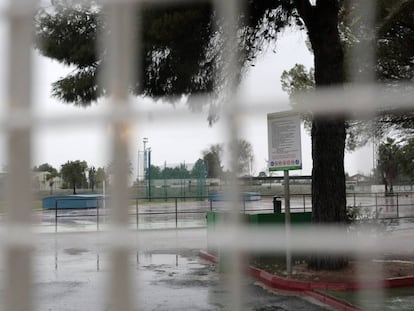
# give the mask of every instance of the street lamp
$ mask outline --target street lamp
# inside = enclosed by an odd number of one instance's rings
[[[148,192],[147,177],[148,171],[147,150],[146,145],[148,142],[149,141],[147,137],[145,137],[143,138],[144,150],[144,181],[145,181],[147,197],[148,197]]]

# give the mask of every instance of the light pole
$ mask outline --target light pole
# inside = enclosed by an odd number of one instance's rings
[[[144,179],[146,185],[147,179],[147,152],[146,145],[148,142],[148,138],[146,137],[143,138],[144,152],[144,164],[143,168],[144,172]],[[147,191],[147,195],[148,197],[148,193]],[[146,188],[147,190],[147,187]]]
[[[148,148],[148,166],[147,181],[148,187],[147,196],[149,201],[151,201],[151,148]]]

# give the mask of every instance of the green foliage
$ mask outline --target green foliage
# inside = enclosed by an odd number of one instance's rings
[[[412,17],[414,13],[414,2],[405,0],[391,1],[377,0],[377,13],[376,22],[378,35],[374,36],[365,21],[364,16],[356,15],[357,10],[361,4],[353,3],[352,7],[348,2],[342,2],[339,27],[341,34],[341,39],[344,46],[346,58],[357,63],[359,75],[363,76],[368,70],[374,70],[379,82],[387,83],[383,87],[391,87],[402,81],[411,81],[414,77],[414,64],[412,60],[414,56],[414,21]],[[414,127],[413,111],[396,111],[392,107],[385,111],[380,111],[377,117],[370,121],[366,120],[347,120],[347,132],[346,149],[351,151],[363,146],[374,137],[384,137],[396,129],[403,135],[412,134]],[[292,69],[283,72],[281,77],[282,89],[289,94],[293,105],[297,100],[294,95],[300,92],[305,92],[314,88],[314,68],[307,70],[302,64],[296,64]],[[377,56],[375,68],[367,68],[367,60],[351,53],[352,49],[358,47],[358,45],[365,46],[375,45]],[[310,130],[311,124],[311,115],[304,115],[305,127]]]
[[[101,55],[97,55],[96,42],[98,33],[102,31],[103,26],[96,9],[96,5],[89,5],[78,2],[70,1],[55,1],[52,13],[50,8],[39,10],[35,18],[36,32],[36,48],[40,50],[43,55],[54,59],[66,65],[74,66],[78,69],[66,77],[61,79],[53,84],[53,95],[67,102],[71,102],[77,105],[85,105],[96,99],[103,94],[103,89],[96,85],[96,81]]]
[[[191,177],[190,173],[187,168],[185,164],[180,164],[180,165],[173,167],[165,167],[161,168],[157,166],[151,165],[150,170],[150,175],[151,179],[187,179]]]
[[[205,164],[203,160],[202,159],[198,159],[192,169],[190,174],[192,178],[203,179],[205,179],[207,176],[207,169]]]
[[[305,98],[303,97],[295,97],[296,94],[313,90],[315,87],[314,72],[313,68],[307,70],[303,64],[295,64],[295,66],[288,71],[283,71],[281,78],[282,91],[283,90],[288,93],[293,106],[298,103],[299,98]],[[372,137],[378,133],[376,127],[378,123],[376,121],[358,120],[348,120],[346,126],[347,130],[346,147],[347,151],[353,151],[358,148],[364,146]],[[312,118],[311,114],[302,114],[302,118],[304,121],[305,128],[310,132],[312,124]]]
[[[180,165],[173,168],[165,167],[161,173],[164,179],[183,179],[190,178],[190,173],[187,169],[185,165],[186,164],[180,164]]]
[[[232,167],[236,170],[236,174],[241,175],[250,174],[252,169],[251,165],[254,159],[253,149],[251,143],[243,139],[238,139],[233,147],[231,144],[229,150],[234,154],[236,163]],[[222,163],[223,149],[224,148],[223,144],[217,144],[209,146],[209,148],[202,151],[203,162],[206,167],[207,171],[207,178],[218,178],[222,177],[224,172],[223,170],[224,168]]]
[[[35,166],[33,169],[33,171],[42,172],[47,172],[55,174],[57,174],[57,170],[51,165],[47,163],[44,163],[38,166]]]
[[[107,174],[105,170],[106,169],[102,167],[98,167],[96,171],[95,182],[96,188],[103,188],[103,185],[104,181],[107,185],[108,183],[108,178]]]
[[[247,141],[243,139],[238,139],[235,146],[236,150],[232,151],[235,155],[236,159],[235,158],[236,162],[235,169],[236,167],[236,173],[240,175],[250,175],[252,172],[252,167],[251,167],[254,160],[254,157],[252,145]]]
[[[151,165],[149,169],[150,171],[151,180],[152,179],[162,179],[162,177],[161,168],[158,166]]]
[[[307,70],[304,65],[300,64],[295,64],[295,66],[288,71],[284,70],[281,76],[281,86],[283,91],[287,92],[292,100],[294,101],[294,97],[295,93],[309,91],[307,90],[312,90],[315,88],[314,69],[312,68]]]
[[[212,145],[207,149],[202,151],[203,160],[206,166],[207,170],[207,178],[220,178],[223,172],[222,159],[223,150],[223,146],[220,144],[214,144],[216,145]]]
[[[399,150],[399,166],[401,173],[405,174],[407,176],[413,181],[414,179],[414,138],[410,138],[404,141],[403,141],[401,146]]]
[[[34,167],[33,170],[33,171],[42,172],[47,172],[49,173],[45,175],[46,180],[50,188],[50,194],[52,194],[54,184],[56,179],[59,175],[58,171],[54,167],[47,163],[43,163],[43,164]]]
[[[378,0],[379,7],[378,14],[378,19],[379,23],[378,30],[377,48],[378,52],[377,56],[378,60],[377,69],[380,80],[386,82],[398,80],[411,81],[414,77],[414,64],[412,60],[414,55],[414,22],[413,18],[414,8],[414,1],[398,0],[392,1]]]
[[[87,184],[85,172],[88,167],[86,161],[76,160],[78,161],[69,161],[61,166],[61,174],[63,181],[67,183],[73,190],[73,194],[76,194],[76,188],[82,187]]]
[[[130,88],[134,93],[152,96],[170,96],[203,92],[218,92],[223,81],[215,81],[215,71],[226,65],[222,61],[221,55],[224,50],[226,39],[222,29],[226,21],[220,19],[214,11],[211,1],[199,1],[195,3],[177,3],[165,5],[155,5],[148,2],[143,5],[141,16],[137,16],[137,31],[140,21],[143,29],[140,45],[142,61],[139,67],[142,71],[136,73],[142,80],[133,82]],[[106,13],[98,3],[87,4],[68,0],[57,0],[52,2],[52,6],[41,10],[36,15],[36,48],[44,55],[75,68],[72,73],[53,84],[53,95],[66,102],[85,106],[110,92],[104,85],[99,85],[97,77],[106,62],[106,50],[97,51],[96,46],[98,34],[107,36],[111,34],[105,17]],[[269,1],[244,0],[247,14],[239,15],[240,28],[239,33],[240,60],[241,68],[251,65],[266,43],[275,40],[279,31],[291,23],[302,24],[295,10],[294,1],[289,0]],[[214,90],[215,84],[219,88]]]
[[[88,169],[88,177],[89,187],[93,192],[96,185],[96,170],[93,166]]]
[[[142,62],[141,67],[143,71],[136,74],[143,78],[141,82],[136,81],[130,86],[134,93],[155,96],[166,95],[187,94],[208,89],[211,85],[212,73],[211,62],[202,62],[205,57],[205,51],[211,35],[211,3],[202,3],[170,6],[144,5],[142,13],[142,22],[144,29],[142,37],[143,41]],[[40,10],[35,18],[36,28],[36,48],[45,56],[55,59],[64,64],[74,66],[75,70],[67,76],[53,84],[53,95],[66,102],[85,106],[96,100],[101,96],[110,93],[106,87],[98,84],[98,75],[102,70],[106,60],[106,50],[98,52],[96,47],[98,35],[109,36],[110,32],[105,16],[105,12],[97,3],[86,5],[74,1],[54,1],[53,9]]]
[[[385,184],[386,189],[386,193],[393,193],[393,186],[394,182],[398,175],[400,155],[401,149],[398,143],[393,139],[388,137],[384,143],[380,144],[378,151],[378,168]]]

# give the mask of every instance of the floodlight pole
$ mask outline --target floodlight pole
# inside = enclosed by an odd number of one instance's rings
[[[144,160],[143,158],[144,163],[143,168],[144,177],[144,181],[146,184],[147,176],[147,152],[146,145],[148,142],[148,138],[146,137],[143,138],[144,152]],[[146,193],[147,195],[148,197],[148,193]]]
[[[151,148],[148,148],[148,181],[147,179],[148,187],[148,200],[151,201]]]
[[[285,209],[285,221],[286,243],[286,269],[287,275],[291,275],[292,271],[292,260],[291,256],[290,239],[291,227],[290,206],[290,200],[289,179],[289,170],[284,170],[284,187]]]

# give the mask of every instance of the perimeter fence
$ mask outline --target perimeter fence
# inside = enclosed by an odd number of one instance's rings
[[[213,193],[209,196],[201,197],[197,196],[175,197],[152,197],[150,201],[145,197],[133,198],[129,199],[128,229],[160,229],[206,227],[206,211],[229,212],[229,204],[223,199],[223,193]],[[110,222],[111,216],[110,198],[81,199],[65,198],[56,200],[54,209],[42,210],[42,226],[55,226],[55,232],[59,232],[59,227],[64,231],[79,231],[82,227],[86,230],[105,230]],[[414,192],[395,193],[387,196],[383,193],[347,193],[347,206],[350,216],[355,223],[372,222],[380,222],[414,218]],[[250,192],[249,196],[245,195],[239,202],[241,206],[240,211],[245,214],[257,214],[284,213],[285,207],[285,199],[281,196],[262,195]],[[293,213],[302,212],[312,212],[311,194],[295,194],[290,197],[290,208]],[[79,201],[87,201],[87,206],[93,206],[82,208],[76,207]],[[278,207],[276,201],[280,201],[280,210]]]

